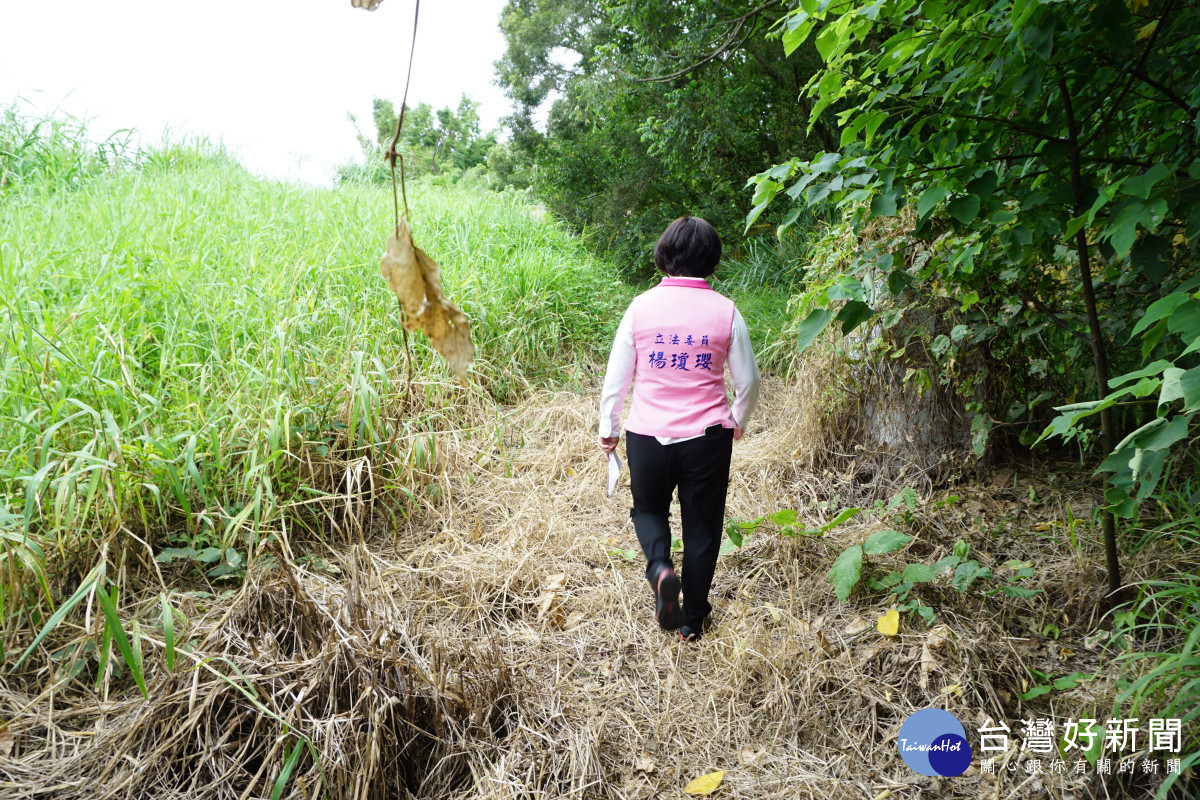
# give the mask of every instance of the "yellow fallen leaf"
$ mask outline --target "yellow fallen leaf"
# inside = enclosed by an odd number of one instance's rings
[[[892,797],[892,793],[890,789],[886,789],[874,796],[873,800],[887,800]]]
[[[724,773],[723,769],[701,776],[691,781],[684,789],[685,794],[697,796],[709,796],[719,787],[723,779]]]
[[[882,616],[878,619],[876,627],[879,632],[887,636],[897,636],[899,624],[899,611],[894,608],[889,610]]]

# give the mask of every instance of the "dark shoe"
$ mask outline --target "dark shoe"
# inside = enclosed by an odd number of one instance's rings
[[[653,585],[656,601],[656,616],[659,626],[664,630],[673,630],[679,628],[682,622],[682,613],[680,601],[681,584],[673,568],[665,565],[657,574]]]
[[[702,637],[703,633],[709,630],[712,626],[711,617],[705,616],[698,628],[684,624],[679,629],[679,636],[681,640],[689,642],[699,641]]]

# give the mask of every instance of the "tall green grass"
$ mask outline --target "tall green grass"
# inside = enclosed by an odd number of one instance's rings
[[[421,450],[420,433],[456,426],[456,407],[482,392],[505,404],[517,401],[531,386],[568,384],[578,379],[590,359],[602,356],[629,295],[606,265],[590,256],[561,226],[533,214],[521,195],[409,186],[416,243],[442,264],[445,289],[470,316],[478,352],[476,388],[455,386],[422,336],[411,336],[417,401],[404,407],[406,369],[396,301],[379,273],[378,260],[393,224],[390,191],[351,183],[332,190],[258,180],[217,148],[186,142],[137,152],[87,144],[80,125],[26,120],[11,112],[0,123],[5,181],[0,187],[0,621],[5,647],[27,640],[74,587],[56,580],[102,565],[95,584],[101,591],[128,559],[173,556],[196,562],[212,579],[237,576],[263,540],[297,526],[319,527],[310,506],[344,487],[346,462],[406,446]],[[392,476],[398,506],[415,492],[410,472]],[[411,451],[395,463],[417,463]]]
[[[1180,759],[1180,772],[1168,774],[1155,795],[1155,800],[1196,796],[1196,765],[1200,763],[1200,626],[1200,478],[1200,463],[1194,454],[1179,457],[1157,491],[1155,519],[1140,520],[1123,542],[1130,554],[1160,560],[1155,578],[1137,584],[1135,598],[1117,617],[1114,640],[1121,645],[1116,661],[1120,665],[1119,692],[1113,711],[1113,716],[1180,720],[1180,752],[1168,754]]]

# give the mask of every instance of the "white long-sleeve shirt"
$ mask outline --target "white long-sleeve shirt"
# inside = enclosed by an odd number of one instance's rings
[[[618,437],[621,431],[620,415],[635,372],[636,360],[631,314],[627,309],[618,327],[610,354],[601,395],[599,433],[602,438]],[[744,430],[757,404],[760,386],[760,376],[747,327],[740,313],[734,308],[727,359],[727,365],[734,388],[732,415],[736,426]],[[662,445],[669,445],[701,436],[675,438],[655,437]]]

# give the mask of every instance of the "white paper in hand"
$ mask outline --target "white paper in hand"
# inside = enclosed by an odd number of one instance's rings
[[[615,451],[608,453],[608,495],[611,496],[616,486],[622,467],[622,463]]]

